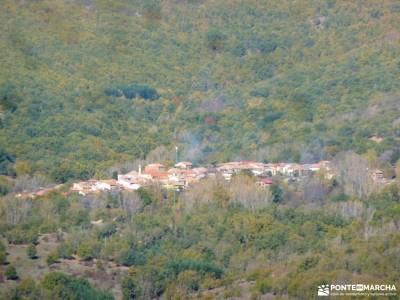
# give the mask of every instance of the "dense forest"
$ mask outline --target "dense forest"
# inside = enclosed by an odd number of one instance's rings
[[[304,1],[213,1],[65,0],[45,1],[3,0],[0,15],[0,80],[1,128],[0,132],[1,170],[3,174],[40,174],[58,182],[104,175],[105,170],[117,163],[145,158],[151,151],[161,147],[170,149],[179,144],[182,158],[205,163],[241,158],[271,161],[313,161],[334,156],[344,149],[363,153],[373,149],[378,157],[399,147],[400,123],[399,117],[400,35],[398,27],[400,19],[400,4],[396,1]],[[382,136],[383,142],[378,144],[368,139],[374,135]]]
[[[396,0],[220,0],[0,0],[0,299],[90,300],[137,299],[315,299],[318,285],[334,283],[361,283],[396,284],[400,292],[400,3]],[[232,160],[311,163],[323,160],[330,160],[336,172],[332,178],[320,171],[292,183],[277,174],[268,188],[260,187],[251,172],[236,174],[229,183],[217,174],[181,191],[167,190],[156,184],[133,191],[121,191],[84,195],[69,193],[74,181],[118,176],[148,162],[161,162],[170,167],[177,158],[212,167],[217,163]],[[18,193],[57,184],[58,189],[33,199],[18,198]],[[381,169],[385,180],[377,183],[370,179],[367,170]]]

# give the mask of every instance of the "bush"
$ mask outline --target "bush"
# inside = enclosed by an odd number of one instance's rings
[[[145,263],[146,259],[145,253],[144,253],[138,249],[129,249],[129,250],[122,252],[117,259],[117,262],[125,266],[142,265]]]
[[[233,55],[241,57],[247,54],[247,50],[244,44],[243,43],[239,43],[232,47],[231,52]]]
[[[89,261],[97,257],[100,251],[100,245],[94,242],[87,242],[82,244],[81,244],[78,246],[77,253],[81,260],[85,261]]]
[[[268,249],[273,251],[283,246],[287,243],[288,239],[287,232],[283,230],[280,230],[276,229],[276,230],[272,232],[264,237],[257,239],[255,243],[257,249],[260,250]]]
[[[274,71],[273,67],[269,66],[260,66],[262,67],[257,67],[255,71],[256,78],[259,80],[266,80],[273,77],[274,75]]]
[[[45,289],[49,291],[50,299],[54,299],[73,300],[77,299],[94,300],[109,300],[114,299],[112,295],[108,293],[98,291],[91,286],[89,282],[85,279],[77,278],[57,272],[46,274],[42,281],[42,285]]]
[[[226,39],[226,36],[222,33],[216,29],[213,29],[209,31],[206,36],[207,43],[207,47],[211,50],[216,51],[222,50],[224,48]]]
[[[236,286],[237,287],[232,287],[224,291],[223,297],[226,299],[235,298],[240,298],[241,296],[241,291],[240,287]]]
[[[216,266],[211,263],[207,262],[192,260],[180,260],[176,261],[173,261],[168,264],[169,271],[176,275],[184,271],[189,270],[197,271],[200,275],[206,275],[204,274],[209,273],[214,276],[213,277],[217,278],[221,278],[223,274],[223,270],[220,268]]]
[[[155,100],[159,98],[160,97],[158,93],[154,88],[145,85],[141,85],[133,84],[135,85],[123,86],[121,90],[124,96],[128,99],[138,98],[142,98],[148,100]]]
[[[319,262],[320,258],[317,256],[313,257],[307,257],[300,265],[298,269],[299,272],[304,272],[315,267]]]
[[[50,252],[47,257],[46,260],[47,265],[50,266],[56,263],[58,263],[58,259],[59,257],[57,252]]]
[[[0,195],[4,195],[8,194],[11,190],[11,188],[10,184],[4,181],[0,181]]]
[[[9,175],[13,176],[16,174],[14,169],[13,166],[16,160],[14,156],[6,152],[2,149],[0,149],[0,175]]]
[[[111,236],[117,232],[117,227],[113,224],[108,224],[101,228],[98,233],[98,237],[99,239],[103,239],[107,238]]]
[[[72,245],[67,243],[63,243],[57,247],[58,256],[63,259],[73,259],[74,250]]]
[[[251,91],[250,95],[253,97],[259,97],[268,98],[269,94],[269,89],[265,87],[261,87],[257,88]]]
[[[106,88],[104,92],[105,94],[105,95],[113,97],[118,97],[122,96],[122,94],[120,90],[116,88],[108,87],[110,88]]]
[[[0,241],[0,251],[6,251],[6,248],[4,244]]]
[[[6,252],[4,251],[0,251],[0,265],[4,265],[5,264],[7,259]]]
[[[123,279],[121,285],[122,286],[123,298],[124,300],[135,299],[139,296],[141,291],[139,286],[135,281],[133,278],[128,276]]]
[[[271,283],[269,279],[260,279],[262,280],[257,280],[255,286],[256,291],[260,292],[261,294],[265,294],[271,291]]]
[[[261,38],[256,41],[256,46],[259,51],[264,54],[267,54],[273,52],[277,49],[278,45],[276,38],[277,37],[265,37]]]
[[[9,265],[6,269],[4,275],[5,273],[6,278],[9,280],[14,280],[18,279],[18,275],[14,266],[13,265]]]
[[[36,259],[37,257],[37,253],[36,246],[33,244],[32,244],[28,246],[26,252],[27,252],[27,256],[32,259]]]
[[[37,231],[31,230],[14,229],[7,232],[6,237],[9,243],[14,244],[28,244],[32,243],[33,244],[37,243],[38,235]]]
[[[198,276],[196,271],[189,270],[181,272],[178,276],[177,281],[179,285],[185,287],[185,289],[189,292],[193,292],[198,290],[200,286],[199,283],[199,276]]]
[[[24,278],[26,279],[22,279],[20,283],[11,291],[9,299],[40,299],[41,297],[40,289],[38,287],[35,282],[32,278]]]
[[[343,193],[339,193],[341,194],[334,195],[331,199],[331,201],[336,202],[344,202],[349,200],[350,198],[351,197]]]
[[[370,15],[371,15],[371,17],[379,19],[383,14],[380,10],[376,9],[372,11]]]

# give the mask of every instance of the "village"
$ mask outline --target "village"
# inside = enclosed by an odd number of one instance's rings
[[[194,167],[192,163],[187,161],[175,163],[174,167],[167,169],[162,163],[152,163],[145,166],[143,170],[141,166],[137,169],[125,174],[118,175],[117,179],[95,180],[91,180],[74,183],[69,191],[82,195],[86,195],[92,193],[108,191],[137,190],[142,187],[157,184],[166,189],[171,189],[179,191],[190,188],[195,183],[208,178],[214,178],[221,175],[226,181],[230,182],[233,176],[245,172],[255,177],[257,185],[266,188],[274,183],[274,177],[278,176],[287,182],[292,182],[299,181],[316,173],[320,172],[324,178],[329,180],[334,178],[335,174],[330,161],[322,161],[312,164],[282,163],[265,163],[249,161],[243,161],[222,163],[215,166],[207,167],[198,166]],[[382,183],[385,181],[382,170],[369,170],[370,177],[373,181]]]
[[[118,174],[117,178],[107,179],[92,179],[73,183],[68,193],[76,193],[83,196],[96,193],[116,191],[116,192],[125,190],[130,191],[138,190],[139,188],[157,184],[163,188],[179,191],[189,188],[196,183],[207,178],[213,178],[220,176],[229,182],[233,176],[243,173],[256,177],[256,184],[266,189],[275,182],[275,178],[279,178],[289,183],[301,181],[303,179],[312,176],[318,172],[326,179],[331,181],[335,176],[335,171],[330,161],[325,160],[317,163],[309,164],[287,163],[266,163],[250,161],[236,161],[217,164],[216,166],[194,166],[190,161],[184,161],[176,163],[173,167],[169,168],[160,163],[150,163],[143,168],[139,165],[138,170],[133,170],[125,174]],[[41,188],[34,191],[25,191],[17,194],[16,198],[34,198],[44,196],[53,191],[60,189],[64,185],[60,184],[51,187]],[[370,177],[374,182],[384,184],[388,180],[384,178],[383,171],[375,169],[368,171]]]

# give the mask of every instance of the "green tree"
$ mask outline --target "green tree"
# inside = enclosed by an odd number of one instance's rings
[[[276,184],[272,184],[270,188],[272,196],[272,201],[275,203],[279,203],[283,201],[283,192],[282,188],[278,185]]]
[[[143,188],[139,188],[137,191],[141,200],[142,200],[144,206],[150,205],[153,201],[153,196],[152,198],[151,192]]]

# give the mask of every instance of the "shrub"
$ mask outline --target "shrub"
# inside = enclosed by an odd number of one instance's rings
[[[31,243],[33,244],[37,243],[38,235],[37,231],[32,230],[12,229],[13,230],[8,231],[6,235],[6,237],[9,243],[14,244],[26,244]]]
[[[260,279],[262,280],[257,280],[255,286],[256,291],[260,292],[261,294],[265,294],[271,290],[271,283],[269,279]]]
[[[0,265],[1,265],[5,264],[7,259],[6,254],[6,252],[4,251],[0,251]]]
[[[16,174],[14,169],[13,166],[13,162],[14,164],[16,160],[14,156],[6,152],[2,149],[0,149],[0,175],[10,175],[12,176]],[[1,100],[0,103],[1,105]]]
[[[111,236],[117,232],[117,227],[113,224],[108,224],[101,228],[98,233],[98,237],[99,239],[103,239],[107,238]]]
[[[269,92],[268,88],[264,87],[260,87],[258,88],[257,88],[251,91],[250,95],[253,97],[259,97],[268,98],[269,94]]]
[[[209,273],[212,275],[216,278],[221,278],[223,274],[223,270],[220,268],[211,263],[202,261],[190,260],[180,260],[176,261],[173,261],[168,264],[168,267],[170,271],[176,275],[177,275],[182,272],[188,270],[192,270],[196,271],[201,275],[206,275],[204,274]]]
[[[186,290],[190,292],[197,291],[199,288],[199,278],[196,271],[189,270],[181,272],[178,276],[177,281],[181,287],[182,286],[185,287]]]
[[[113,97],[118,97],[122,96],[122,94],[120,90],[116,88],[110,87],[108,88],[106,88],[104,92],[105,94],[105,95]]]
[[[31,278],[24,278],[26,279],[22,279],[20,283],[16,286],[16,288],[11,291],[10,296],[11,299],[40,299],[40,290],[33,279]]]
[[[38,258],[37,257],[37,253],[36,246],[33,244],[32,244],[28,246],[26,252],[28,257],[32,259]]]
[[[379,19],[383,14],[380,10],[375,9],[375,10],[372,11],[370,15],[371,15],[371,17]]]
[[[255,244],[257,249],[260,250],[267,249],[271,250],[275,250],[285,245],[288,241],[288,236],[287,232],[283,229],[274,229],[271,233],[263,237],[256,240]]]
[[[96,268],[99,270],[104,270],[104,266],[101,260],[97,260],[96,263]]]
[[[313,257],[307,257],[300,265],[298,270],[300,271],[298,272],[304,272],[315,267],[319,262],[320,258],[317,256]]]
[[[58,258],[59,258],[58,254],[55,252],[50,252],[47,257],[46,260],[47,265],[50,266],[58,262]]]
[[[134,85],[122,86],[121,90],[124,96],[128,99],[138,98],[142,98],[148,100],[155,100],[159,98],[160,97],[158,93],[154,88],[144,85],[132,84]]]
[[[331,199],[331,201],[336,202],[344,202],[349,200],[350,198],[351,197],[343,193],[339,193],[341,194],[334,195]]]
[[[239,43],[237,44],[232,48],[231,53],[236,56],[242,57],[242,56],[246,55],[247,51],[247,50],[244,44],[243,43]]]
[[[272,52],[276,50],[278,46],[278,41],[277,43],[276,37],[271,37],[265,37],[258,39],[257,43],[256,41],[256,46],[259,51],[264,54],[267,54]]]
[[[10,185],[6,182],[2,181],[0,181],[0,195],[4,195],[8,194],[11,190],[11,189]]]
[[[222,50],[224,48],[226,39],[226,36],[222,33],[216,29],[213,29],[209,31],[206,36],[207,43],[207,47],[211,50],[216,51]]]
[[[4,275],[5,273],[6,278],[9,280],[14,280],[18,279],[18,275],[14,266],[13,265],[9,265],[6,269]]]
[[[146,257],[144,253],[138,249],[129,249],[129,250],[122,252],[117,259],[117,262],[125,266],[142,265],[146,262]]]
[[[4,244],[0,241],[0,251],[6,251],[6,248]]]
[[[97,257],[99,252],[100,252],[100,245],[94,242],[87,242],[79,245],[77,250],[77,254],[80,258],[81,260],[86,261],[92,260],[92,259]]]
[[[59,257],[63,259],[71,259],[73,258],[74,250],[73,246],[71,244],[67,243],[62,243],[62,244],[58,246],[57,250],[58,254]]]
[[[273,67],[269,66],[260,66],[262,67],[257,67],[255,71],[256,78],[259,80],[266,80],[273,77],[274,75],[274,71]]]
[[[225,299],[234,298],[240,298],[241,296],[241,291],[240,287],[232,287],[225,291],[224,292],[223,296]]]
[[[42,281],[42,285],[45,289],[49,291],[50,295],[49,299],[62,299],[71,300],[75,299],[96,300],[109,300],[114,299],[112,295],[108,293],[104,292],[98,291],[91,286],[89,282],[85,279],[79,278],[75,278],[71,276],[58,272],[46,274]]]
[[[140,288],[133,278],[128,276],[123,279],[121,285],[122,286],[123,298],[124,300],[135,299],[140,295]]]

